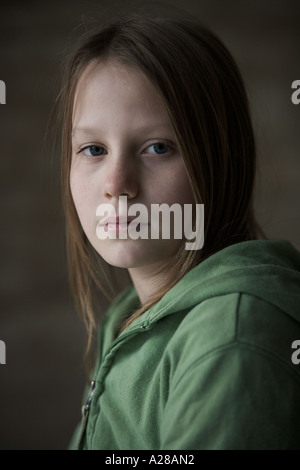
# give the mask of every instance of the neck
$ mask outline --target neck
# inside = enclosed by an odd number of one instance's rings
[[[138,295],[142,306],[150,302],[153,297],[159,293],[165,286],[170,285],[172,280],[170,275],[171,271],[171,267],[174,261],[172,257],[172,259],[168,259],[162,262],[161,261],[153,264],[141,267],[129,268],[128,271]]]

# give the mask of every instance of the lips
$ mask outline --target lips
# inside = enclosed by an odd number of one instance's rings
[[[135,239],[140,238],[148,238],[148,229],[149,225],[148,221],[140,220],[142,218],[139,216],[131,216],[123,215],[117,216],[113,215],[109,215],[99,220],[98,225],[99,228],[103,227],[102,228],[101,236],[98,235],[98,238],[102,238],[106,233],[108,238],[112,238],[114,239],[116,235],[122,238],[131,238]]]
[[[99,221],[99,225],[115,225],[113,226],[120,225],[127,225],[127,227],[129,223],[136,219],[136,215],[135,217],[121,216],[107,216]]]
[[[108,216],[104,218],[99,221],[99,225],[104,226],[104,232],[109,233],[115,234],[122,233],[127,233],[129,224],[137,218],[133,217],[124,215],[125,216]],[[139,222],[137,222],[137,227],[138,229]]]
[[[109,223],[105,226],[104,231],[106,231],[109,233],[119,233],[123,232],[127,234],[128,230],[129,223],[122,223],[113,224]]]

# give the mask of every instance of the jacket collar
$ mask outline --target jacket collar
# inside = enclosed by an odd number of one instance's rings
[[[239,243],[225,248],[205,260],[190,271],[154,305],[132,323],[121,335],[138,330],[149,330],[159,319],[182,310],[191,309],[198,304],[212,297],[238,292],[256,296],[273,304],[300,322],[300,254],[288,241],[273,241],[259,240]],[[117,304],[120,311],[118,317],[134,310],[139,301],[135,287],[130,287],[120,298]]]

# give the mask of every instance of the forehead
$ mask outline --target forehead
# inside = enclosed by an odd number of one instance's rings
[[[83,72],[79,80],[75,93],[73,111],[73,127],[77,127],[89,125],[90,121],[100,120],[107,121],[112,118],[118,121],[130,119],[132,123],[141,121],[145,123],[155,120],[158,125],[170,125],[170,121],[165,107],[159,94],[147,77],[137,69],[133,67],[109,61],[92,61]]]

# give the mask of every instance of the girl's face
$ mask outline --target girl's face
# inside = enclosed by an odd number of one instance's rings
[[[157,92],[147,78],[136,69],[111,62],[94,61],[88,65],[79,81],[74,99],[72,144],[73,148],[70,182],[73,199],[82,226],[89,240],[98,253],[111,265],[127,268],[144,267],[171,260],[182,244],[182,240],[173,238],[169,239],[151,239],[151,204],[158,204],[192,204],[194,199],[184,162],[177,149],[173,130],[167,112],[163,106]],[[149,232],[149,238],[132,239],[128,234],[128,223],[132,220],[119,211],[119,196],[127,196],[127,211],[134,204],[142,204],[148,211],[148,219],[143,221]],[[109,204],[113,218],[110,223],[102,222],[105,217],[97,215],[97,209],[104,204]],[[103,231],[107,233],[106,239],[100,239],[97,230],[99,223]],[[114,219],[114,210],[116,216],[125,217],[118,225],[118,219]],[[116,238],[109,235],[116,230]]]

